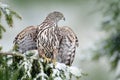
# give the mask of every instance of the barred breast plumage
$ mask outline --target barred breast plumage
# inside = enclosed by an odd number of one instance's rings
[[[43,24],[42,22],[38,27],[37,44],[38,42],[38,51],[40,55],[40,56],[45,57],[46,57],[45,54],[46,53],[49,55],[51,52],[53,55],[53,59],[54,61],[58,52],[59,44],[59,43],[57,35],[59,31],[58,26],[58,22],[63,19],[64,19],[64,17],[62,13],[58,12],[54,11],[56,12],[53,12],[49,14],[48,15],[44,21],[43,20]]]

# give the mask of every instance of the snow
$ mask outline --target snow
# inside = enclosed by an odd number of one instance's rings
[[[71,66],[70,68],[70,72],[77,77],[81,77],[82,76],[81,72],[83,71],[81,70],[76,67]]]
[[[60,70],[65,70],[67,66],[65,64],[61,63],[58,63],[57,61],[55,68],[59,69]]]
[[[10,14],[10,10],[7,9],[9,8],[5,8],[6,14],[10,15],[8,14]]]
[[[46,77],[48,76],[42,72],[38,74],[36,78],[35,78],[32,80],[37,80],[37,78],[41,77],[42,80],[46,80],[45,76]]]
[[[19,68],[23,68],[25,69],[24,74],[24,76],[22,76],[21,80],[23,80],[27,78],[27,77],[31,78],[32,77],[31,74],[32,64],[34,59],[38,59],[38,64],[40,65],[39,68],[40,66],[39,71],[40,69],[39,73],[36,74],[36,77],[33,78],[33,80],[37,80],[39,78],[43,80],[50,80],[48,79],[55,80],[69,80],[72,78],[70,77],[76,78],[80,78],[82,76],[81,71],[79,68],[72,66],[68,66],[62,63],[56,62],[56,64],[50,63],[44,63],[43,59],[38,58],[34,58],[37,57],[37,54],[34,54],[30,56],[28,55],[29,56],[22,54],[24,58],[24,59],[21,63],[20,61],[20,65]],[[44,72],[48,70],[47,69],[51,69],[50,75],[49,75]]]
[[[2,4],[4,3],[0,2],[0,7],[3,12],[9,15],[10,13],[9,6],[6,4]]]
[[[53,80],[64,80],[59,77],[57,77]]]
[[[53,71],[52,77],[56,77],[53,79],[57,80],[61,80],[65,78],[65,79],[69,80],[71,78],[70,74],[71,75],[75,77],[80,78],[82,76],[81,71],[81,70],[76,67],[72,66],[70,67],[62,63],[58,63],[58,61],[55,66],[55,70],[54,68]]]

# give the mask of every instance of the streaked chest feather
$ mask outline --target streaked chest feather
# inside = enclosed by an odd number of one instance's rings
[[[59,44],[59,42],[57,36],[57,32],[55,28],[56,27],[51,27],[53,28],[48,28],[43,30],[45,31],[41,31],[39,37],[40,35],[40,40],[39,40],[41,45],[46,49],[49,51],[53,51],[54,48],[58,48]]]

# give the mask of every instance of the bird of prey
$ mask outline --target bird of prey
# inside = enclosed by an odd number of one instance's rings
[[[59,32],[57,36],[59,36],[59,45],[60,43],[59,47],[60,46],[58,51],[57,58],[57,62],[63,63],[67,65],[71,65],[74,59],[76,48],[79,44],[78,41],[76,34],[74,33],[72,29],[66,26],[62,26],[64,27],[58,27],[60,32]],[[15,45],[19,46],[18,47],[18,51],[22,53],[25,53],[26,51],[33,50],[37,50],[37,46],[36,42],[37,40],[36,35],[37,37],[37,33],[36,30],[37,32],[37,27],[35,26],[30,26],[26,28],[22,31],[16,36],[14,41]],[[28,36],[28,35],[32,35],[33,36]]]
[[[76,35],[71,28],[70,28],[66,26],[59,27],[57,26],[57,22],[55,24],[55,21],[53,21],[51,24],[51,21],[48,21],[52,18],[54,20],[56,20],[53,18],[56,18],[53,16],[60,16],[58,15],[53,14],[55,15],[52,14],[55,12],[51,13],[46,18],[43,23],[38,26],[30,26],[26,28],[22,31],[15,37],[14,44],[18,46],[18,51],[22,53],[25,53],[26,51],[33,50],[38,50],[38,52],[42,52],[45,52],[43,53],[42,53],[42,55],[47,56],[45,57],[53,58],[53,56],[56,56],[57,63],[58,62],[63,63],[67,65],[71,65],[73,62],[75,54],[76,48],[79,45],[77,36]],[[56,46],[57,49],[58,47],[58,53],[54,53],[56,54],[54,55],[53,50],[54,47],[52,46]],[[57,21],[61,20],[61,19],[58,18],[56,19]],[[39,39],[39,37],[42,37],[42,39]],[[52,27],[55,26],[54,28]],[[55,36],[55,40],[54,38]],[[57,39],[57,43],[56,41]],[[46,30],[47,29],[49,30]],[[41,35],[43,36],[40,36]],[[41,53],[40,54],[41,56],[41,54]]]
[[[39,55],[46,59],[47,60],[49,60],[53,62],[56,62],[56,56],[58,52],[59,47],[59,43],[58,36],[57,36],[59,32],[58,26],[58,22],[61,20],[64,20],[65,19],[64,15],[60,12],[55,11],[50,13],[49,13],[45,20],[39,25],[38,26],[37,33],[38,31],[37,39],[37,43],[38,51]],[[51,58],[49,58],[47,57],[46,54],[49,55],[54,55],[49,57]]]

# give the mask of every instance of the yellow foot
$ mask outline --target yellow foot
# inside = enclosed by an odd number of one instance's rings
[[[41,55],[42,59],[43,57],[44,62],[48,63],[51,62],[51,59],[46,57],[45,55]]]
[[[53,59],[52,61],[54,66],[55,64],[56,66],[56,59]]]
[[[44,57],[45,62],[47,62],[47,63],[51,62],[51,59],[46,57]]]

